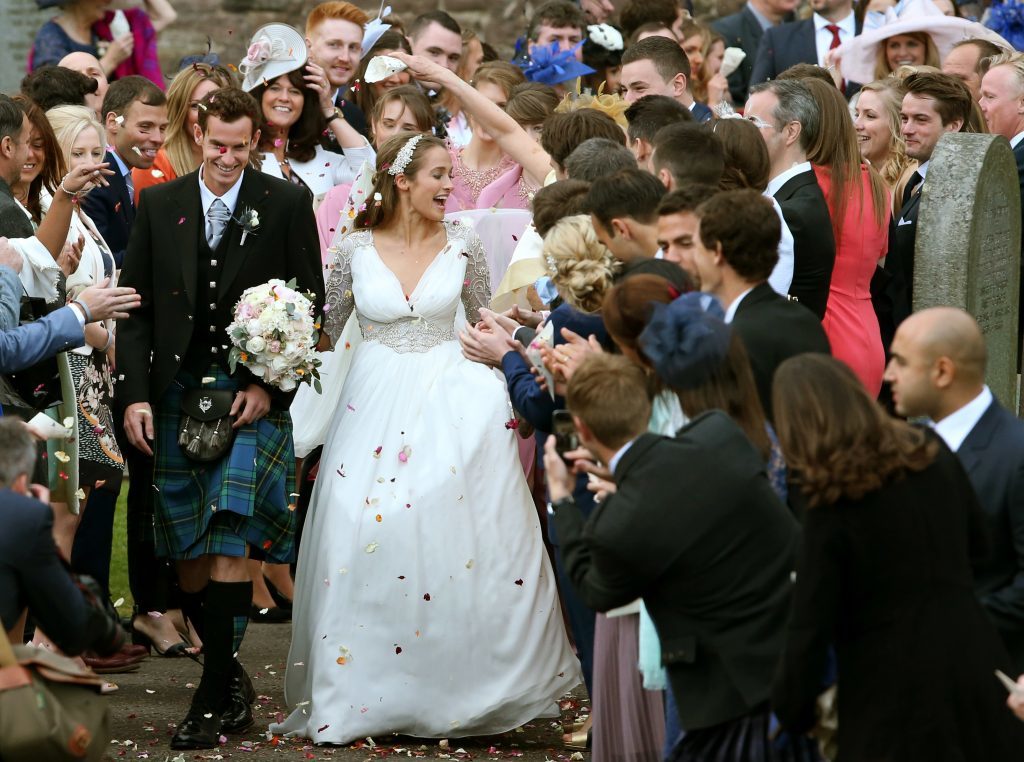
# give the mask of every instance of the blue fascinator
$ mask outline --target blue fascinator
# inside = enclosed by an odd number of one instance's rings
[[[991,6],[989,17],[985,23],[989,28],[996,32],[1013,45],[1016,50],[1024,50],[1024,7],[1019,0],[1005,0],[1005,2],[995,3]]]
[[[659,376],[673,389],[694,389],[705,383],[722,364],[727,354],[731,338],[731,327],[724,322],[724,313],[718,301],[707,294],[692,292],[683,295],[668,304],[655,304],[651,319],[639,337],[640,346]]]
[[[518,59],[514,62],[521,67],[527,80],[553,86],[557,85],[594,72],[593,68],[582,63],[575,58],[575,52],[583,45],[582,41],[571,49],[559,51],[557,42],[544,46],[534,46],[530,51],[528,57]]]

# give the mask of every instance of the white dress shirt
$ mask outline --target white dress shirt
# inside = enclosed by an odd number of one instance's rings
[[[794,164],[794,165],[770,180],[764,194],[772,197],[791,179],[802,172],[811,171],[812,167],[809,161]]]
[[[781,230],[780,241],[778,247],[778,260],[767,281],[774,291],[788,298],[789,292],[793,277],[795,256],[794,251],[794,239],[790,229],[784,217],[781,207],[777,201],[765,191],[764,195],[771,201],[780,221]]]
[[[813,19],[815,31],[817,62],[819,66],[826,67],[826,57],[833,40],[832,32],[825,27],[833,22],[814,12]],[[842,20],[834,23],[839,27],[839,37],[842,45],[856,36],[856,23],[854,13],[852,11]]]
[[[205,166],[201,165],[198,178],[200,190],[202,210],[204,219],[203,224],[203,229],[205,232],[205,219],[214,200],[218,198],[223,202],[232,216],[234,215],[240,189],[244,175],[244,170],[239,178],[222,196],[218,196],[211,191],[205,183],[203,177]]]
[[[933,425],[935,431],[945,442],[952,451],[956,452],[992,403],[994,397],[986,384],[978,396],[958,410]]]
[[[736,311],[743,300],[753,289],[753,287],[751,287],[735,298],[725,311],[724,321],[727,325],[732,322],[735,316]]]
[[[618,464],[626,453],[635,442],[635,439],[628,442],[619,449],[611,458],[608,464],[608,470],[613,474]]]
[[[1023,131],[1016,134],[1010,141],[1011,149],[1014,149],[1024,138],[1024,131]]]

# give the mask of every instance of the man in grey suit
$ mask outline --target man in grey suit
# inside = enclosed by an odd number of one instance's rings
[[[956,452],[977,494],[990,533],[990,551],[987,557],[973,561],[975,592],[998,630],[1019,672],[1024,670],[1024,424],[995,399],[984,381],[987,354],[984,339],[975,320],[967,313],[954,307],[938,307],[914,313],[900,324],[893,341],[885,379],[891,384],[896,413],[906,416],[927,416],[950,449]]]

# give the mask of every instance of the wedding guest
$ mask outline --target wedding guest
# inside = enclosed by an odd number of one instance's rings
[[[131,57],[135,43],[134,35],[130,31],[122,34],[115,40],[111,40],[102,54],[99,50],[100,37],[95,26],[106,17],[105,4],[84,0],[71,0],[59,4],[60,13],[44,24],[37,32],[29,58],[29,71],[50,64],[55,64],[70,52],[85,52],[98,57],[106,77],[111,78],[119,66]],[[36,0],[40,8],[51,7],[58,4],[45,0]]]
[[[650,159],[653,153],[655,136],[662,128],[672,124],[694,121],[693,116],[687,108],[676,100],[662,95],[647,95],[631,103],[624,113],[628,123],[627,134],[627,145],[636,157],[639,166],[651,171]]]
[[[958,41],[943,59],[941,68],[942,72],[961,79],[971,92],[975,101],[981,101],[981,80],[988,68],[987,60],[998,56],[1006,51],[991,40],[976,38]]]
[[[390,29],[383,33],[371,49],[363,55],[355,74],[353,82],[358,84],[354,86],[354,101],[363,115],[367,128],[371,127],[371,117],[377,100],[386,92],[397,87],[407,85],[412,81],[407,70],[395,73],[377,82],[371,83],[365,81],[366,68],[375,56],[387,56],[396,50],[411,54],[411,48],[405,36],[396,30]],[[370,138],[370,133],[362,132]]]
[[[61,105],[86,105],[90,102],[94,103],[99,89],[99,82],[93,78],[72,69],[54,65],[45,65],[26,75],[22,80],[20,88],[22,94],[28,97],[44,110]]]
[[[901,132],[900,109],[904,95],[900,82],[892,77],[862,85],[854,110],[854,122],[861,158],[877,170],[892,197],[895,214],[899,211],[897,203],[902,194],[902,188],[913,162],[907,155],[905,142]]]
[[[631,103],[646,95],[663,95],[673,98],[689,109],[697,122],[708,122],[714,115],[706,105],[695,100],[691,88],[692,69],[686,55],[677,43],[657,36],[632,45],[623,53],[621,78],[624,89],[623,99]]]
[[[842,714],[838,738],[840,760],[878,758],[914,761],[941,758],[1015,760],[1024,746],[1024,727],[1005,709],[1005,690],[993,677],[993,669],[1012,670],[1012,663],[972,589],[971,556],[985,550],[985,523],[972,487],[957,459],[935,434],[889,417],[845,363],[816,354],[787,359],[778,369],[774,391],[777,430],[788,467],[798,474],[795,499],[806,505],[787,641],[771,705],[785,728],[803,734],[815,724],[815,705],[830,647],[837,657]]]
[[[784,642],[790,575],[800,536],[796,521],[773,493],[764,474],[764,461],[736,423],[720,411],[708,412],[687,424],[673,440],[645,433],[651,410],[642,369],[624,357],[601,353],[587,358],[570,380],[566,399],[581,445],[613,471],[617,489],[586,518],[571,495],[574,479],[550,437],[544,450],[553,513],[573,587],[596,610],[607,610],[641,597],[662,638],[662,654],[684,732],[670,758],[741,760],[768,757],[771,683]],[[729,331],[719,320],[718,328],[704,327],[704,312],[698,307],[660,330],[705,335],[689,342],[694,351],[683,356],[676,341],[672,385],[683,387],[705,379],[709,355],[717,355]]]
[[[102,120],[101,108],[103,99],[109,87],[109,81],[97,58],[91,54],[83,52],[73,52],[65,56],[58,63],[59,67],[69,69],[94,79],[98,85],[95,93],[85,95],[85,105],[94,110],[98,118]]]
[[[684,19],[683,6],[674,0],[629,0],[622,8],[620,12],[620,20],[625,36],[632,37],[642,26],[657,24],[670,32],[674,39],[678,39],[680,25]]]
[[[589,190],[586,205],[598,238],[614,255],[621,264],[622,275],[633,271],[657,273],[664,263],[657,259],[657,204],[666,191],[661,183],[650,174],[637,168],[629,168],[595,179]]]
[[[745,344],[762,404],[769,420],[772,421],[771,392],[775,370],[786,358],[806,352],[829,352],[829,343],[820,323],[812,314],[775,292],[767,281],[777,260],[781,226],[770,201],[754,190],[736,190],[718,193],[698,207],[698,238],[694,259],[701,290],[717,297],[725,311],[724,322],[732,325]]]
[[[582,48],[582,62],[593,69],[594,73],[586,75],[582,78],[581,87],[595,93],[619,94],[621,86],[621,60],[624,47],[622,31],[609,24],[591,25],[587,30],[587,35]]]
[[[414,56],[424,58],[439,66],[447,69],[457,75],[458,65],[462,55],[462,31],[460,25],[442,9],[419,14],[409,26],[406,33]],[[416,80],[432,96],[442,87],[441,83],[412,74]]]
[[[947,307],[918,311],[901,323],[892,345],[892,357],[886,369],[898,415],[929,418],[936,432],[960,460],[978,497],[992,546],[986,557],[973,559],[974,590],[998,630],[1017,671],[1024,669],[1024,586],[1021,578],[1024,556],[1019,540],[1024,523],[1024,507],[1016,476],[1024,463],[1024,425],[995,399],[985,382],[987,352],[983,336],[975,320],[963,310]]]
[[[836,245],[836,257],[830,282],[828,303],[822,322],[834,355],[852,368],[873,397],[880,392],[885,360],[878,320],[873,306],[870,285],[880,261],[886,256],[890,217],[890,200],[888,192],[876,170],[862,159],[846,102],[835,87],[815,80],[805,80],[805,85],[818,106],[821,127],[820,138],[808,154],[820,187],[827,201]]]
[[[626,140],[622,130],[609,115],[592,109],[582,109],[570,112],[552,115],[544,124],[541,139],[541,146],[548,163],[553,166],[556,179],[565,179],[564,162],[580,143],[592,137],[603,137],[625,145]]]
[[[711,24],[713,30],[719,33],[725,40],[726,46],[741,48],[745,55],[739,66],[728,78],[730,92],[734,103],[739,104],[746,102],[751,82],[751,77],[759,46],[765,31],[788,20],[798,4],[795,0],[747,0],[738,11],[727,16],[720,18]]]
[[[578,62],[582,60],[582,43],[587,37],[587,20],[579,6],[567,0],[549,0],[537,8],[530,19],[526,36],[529,51],[535,48],[546,48],[554,44],[559,52],[572,51]]]
[[[658,226],[657,230],[658,244],[665,260],[677,263],[694,282],[695,288],[700,289],[699,273],[694,259],[698,236],[699,219],[697,215],[697,208],[720,190],[714,186],[694,183],[663,196],[658,206]]]
[[[765,192],[779,203],[786,223],[794,237],[794,271],[789,293],[797,301],[809,309],[820,319],[825,315],[835,257],[835,241],[829,208],[808,157],[808,152],[819,140],[821,121],[816,103],[802,80],[778,80],[753,87],[743,115],[759,129],[768,149],[771,162],[770,180]]]
[[[650,162],[652,172],[669,192],[692,182],[714,185],[719,184],[724,170],[724,154],[721,142],[714,132],[692,122],[684,122],[665,126],[655,136]]]
[[[458,99],[447,92],[442,92],[440,99],[443,108],[450,117],[445,126],[448,142],[459,149],[468,145],[472,132],[467,117]],[[456,72],[461,80],[472,83],[476,70],[486,60],[483,44],[476,32],[465,28],[462,32],[462,52]],[[411,54],[411,49],[404,51]]]
[[[566,159],[565,168],[568,179],[579,180],[591,183],[601,177],[614,174],[620,170],[637,168],[637,163],[632,153],[625,146],[605,138],[590,138],[579,145]]]
[[[351,3],[335,0],[329,0],[313,7],[307,18],[305,30],[305,43],[310,61],[322,69],[327,78],[330,104],[340,110],[340,118],[345,120],[356,132],[365,135],[367,130],[366,112],[362,111],[353,99],[350,86],[355,76],[363,50],[363,40],[364,28],[370,19],[367,14]],[[325,137],[324,149],[333,150],[337,147],[335,130],[331,130]]]
[[[506,113],[539,144],[547,120],[554,114],[559,102],[558,96],[552,87],[536,82],[524,82],[511,89],[505,108]]]

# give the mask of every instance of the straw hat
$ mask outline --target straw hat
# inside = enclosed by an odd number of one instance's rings
[[[307,63],[308,53],[303,36],[291,26],[279,23],[272,23],[259,28],[252,37],[246,56],[239,65],[239,72],[245,77],[241,88],[248,93],[262,83],[272,81],[282,75],[303,67]]]
[[[1010,52],[1014,48],[997,33],[979,23],[956,17],[946,16],[929,0],[905,0],[895,8],[887,9],[886,14],[867,14],[863,33],[838,47],[833,56],[840,65],[843,77],[849,81],[867,83],[876,80],[875,69],[879,47],[890,37],[917,32],[928,34],[936,46],[941,60],[945,59],[956,43],[968,39],[986,39]]]

